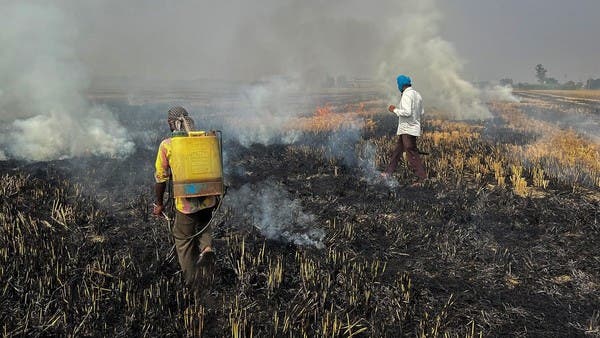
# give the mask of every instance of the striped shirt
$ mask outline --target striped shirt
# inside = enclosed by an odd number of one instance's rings
[[[156,183],[162,183],[167,182],[170,178],[170,170],[169,161],[172,151],[171,138],[167,138],[160,143],[155,163],[155,177]],[[209,196],[207,197],[197,197],[187,198],[181,197],[175,198],[175,206],[177,210],[185,214],[191,214],[199,211],[200,210],[212,207],[216,205],[216,196]]]

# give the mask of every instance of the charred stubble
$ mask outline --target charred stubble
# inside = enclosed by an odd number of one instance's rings
[[[140,150],[126,160],[92,158],[30,164],[11,161],[1,162],[0,237],[1,322],[4,335],[71,335],[160,336],[164,335],[301,336],[457,336],[534,334],[544,336],[577,336],[598,331],[598,188],[589,181],[555,177],[542,160],[537,167],[514,158],[508,146],[494,138],[494,127],[503,134],[508,124],[440,121],[431,119],[419,147],[430,154],[424,160],[432,180],[423,187],[410,188],[410,171],[402,165],[395,177],[401,183],[395,189],[369,178],[362,168],[329,154],[314,141],[327,138],[328,130],[305,131],[303,138],[290,145],[253,145],[246,148],[230,140],[229,167],[242,168],[229,175],[232,191],[250,183],[256,186],[268,181],[285,191],[284,198],[299,201],[302,211],[315,216],[310,226],[324,230],[323,249],[266,238],[237,205],[227,205],[218,216],[215,233],[218,256],[217,270],[210,286],[195,292],[183,286],[166,223],[146,217],[153,151]],[[376,147],[375,166],[383,169],[394,142],[384,127],[391,121],[384,115],[372,114],[372,125],[361,133],[359,142],[370,142]],[[528,144],[531,133],[512,128]]]

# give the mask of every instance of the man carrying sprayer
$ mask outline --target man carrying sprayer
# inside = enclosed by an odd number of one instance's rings
[[[194,285],[198,280],[203,268],[213,266],[215,259],[215,255],[212,249],[212,239],[211,230],[208,226],[217,202],[217,196],[208,196],[204,197],[175,197],[175,204],[176,212],[174,225],[172,230],[179,262],[187,285]],[[162,141],[159,147],[155,165],[155,183],[156,202],[152,213],[156,216],[162,216],[164,209],[163,200],[167,182],[171,178],[170,163],[172,159],[172,142],[174,135],[194,129],[194,122],[189,116],[188,112],[182,107],[174,107],[168,110],[168,124],[173,136]]]
[[[411,79],[407,76],[401,75],[397,77],[397,84],[401,94],[400,106],[389,105],[388,110],[398,116],[399,120],[397,132],[397,142],[392,154],[390,162],[386,170],[382,175],[384,177],[389,177],[395,170],[402,155],[406,150],[408,163],[419,179],[412,186],[420,186],[426,178],[424,166],[419,154],[416,144],[417,137],[421,136],[421,118],[424,112],[422,98],[420,94],[412,88]]]

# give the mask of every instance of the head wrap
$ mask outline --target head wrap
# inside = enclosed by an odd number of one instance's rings
[[[172,131],[188,131],[194,129],[194,121],[189,115],[185,108],[179,106],[169,108],[168,113],[168,122],[169,126]]]
[[[404,86],[410,86],[411,84],[411,78],[405,75],[399,75],[397,78],[397,85],[399,90],[402,91]]]

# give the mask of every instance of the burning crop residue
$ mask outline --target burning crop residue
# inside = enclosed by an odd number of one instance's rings
[[[528,13],[527,5],[497,7],[490,21],[471,29],[490,7],[435,0],[333,1],[312,0],[230,1],[211,3],[184,1],[174,6],[134,0],[128,1],[0,1],[0,170],[0,330],[4,336],[88,336],[377,337],[580,336],[600,333],[598,260],[600,193],[598,92],[539,92],[526,91],[515,100],[511,88],[468,81],[496,75],[522,77],[528,74],[509,74],[511,62],[525,62],[538,52],[524,53],[509,41],[535,38],[535,28],[523,35],[507,34],[511,29],[521,30],[519,15]],[[200,130],[223,130],[225,179],[229,189],[212,225],[217,262],[214,276],[206,276],[198,289],[184,285],[174,249],[170,221],[150,216],[154,194],[153,166],[159,141],[169,136],[164,114],[172,104],[187,107]],[[419,186],[404,160],[390,178],[381,177],[396,141],[398,117],[385,109],[401,100],[394,79],[400,73],[409,74],[425,102],[423,133],[418,142],[429,180]],[[548,29],[538,42],[551,35],[572,59],[576,40],[567,24],[556,32]],[[461,41],[474,46],[471,55],[490,57],[467,62],[461,55]],[[554,22],[545,10],[560,6],[539,7],[533,22]],[[491,20],[500,23],[500,36],[490,37]],[[473,73],[479,61],[488,75]],[[445,38],[460,34],[456,45]],[[509,20],[498,14],[506,7]]]
[[[308,117],[300,117],[291,122],[289,128],[298,129],[304,131],[317,133],[348,129],[357,129],[363,122],[355,112],[335,111],[333,105],[327,104],[326,105],[315,108],[313,115]]]
[[[521,118],[525,103],[492,105],[493,120],[485,122],[447,121],[431,111],[419,143],[430,180],[424,187],[411,188],[412,174],[404,164],[399,167],[392,183],[379,179],[393,146],[396,117],[384,111],[386,101],[360,102],[348,100],[306,108],[308,114],[290,118],[281,129],[296,127],[297,138],[290,142],[271,137],[269,142],[246,144],[225,132],[229,189],[214,225],[217,270],[210,286],[196,292],[184,286],[171,248],[172,242],[167,222],[149,217],[154,147],[143,142],[158,143],[161,115],[155,107],[110,106],[140,146],[127,159],[83,158],[42,163],[0,161],[0,271],[3,329],[6,335],[92,335],[211,336],[227,334],[234,336],[357,336],[510,335],[521,332],[543,336],[577,336],[598,330],[595,298],[600,282],[594,259],[598,254],[598,192],[594,183],[579,176],[563,177],[569,161],[540,161],[531,166],[532,157],[516,156],[515,146],[536,147],[541,139],[532,133],[542,124]],[[157,111],[151,119],[138,118],[136,111]],[[571,154],[581,162],[587,153],[579,149]],[[319,114],[312,113],[320,107],[329,107]],[[157,130],[155,135],[143,135],[147,130]],[[207,114],[196,121],[209,121]]]

